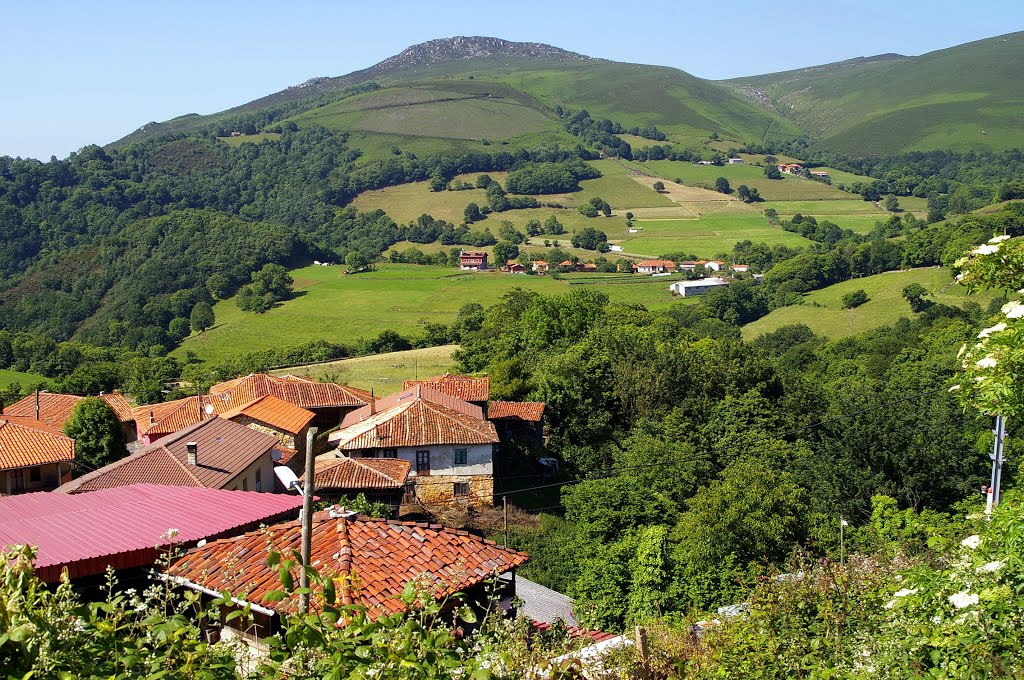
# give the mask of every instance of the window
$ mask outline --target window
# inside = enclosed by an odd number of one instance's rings
[[[466,465],[468,457],[468,449],[464,448],[456,448],[454,451],[454,458],[453,465]]]
[[[262,491],[262,482],[263,484],[262,475],[262,468],[257,468],[255,475],[255,490],[258,492]]]
[[[41,480],[41,469],[38,467],[30,468],[29,474],[30,476],[30,483],[39,483]]]
[[[469,490],[470,486],[469,482],[457,482],[453,484],[453,496],[458,497],[465,497],[469,495]]]
[[[418,450],[416,453],[416,471],[418,475],[430,475],[430,450]]]
[[[393,459],[397,458],[397,449],[390,448],[380,450],[380,458]]]
[[[248,491],[248,479],[249,478],[245,477],[242,480],[242,490],[244,491]]]

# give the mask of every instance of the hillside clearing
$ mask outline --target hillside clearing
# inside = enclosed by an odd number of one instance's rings
[[[291,367],[270,371],[274,375],[292,374],[340,383],[367,390],[372,390],[378,396],[392,393],[401,389],[404,380],[427,378],[448,372],[451,366],[453,353],[460,345],[448,345],[358,357],[331,362]]]
[[[45,385],[49,383],[48,379],[42,375],[5,369],[0,369],[0,388],[7,388],[14,384],[18,384],[23,389],[41,384]],[[1,408],[3,403],[0,403]]]
[[[262,315],[240,311],[233,298],[218,302],[214,307],[216,322],[213,328],[188,338],[173,354],[180,357],[190,350],[203,360],[219,361],[245,352],[292,346],[319,339],[351,344],[375,336],[384,330],[393,330],[406,336],[417,336],[424,322],[450,323],[460,308],[467,303],[492,304],[504,293],[517,287],[548,294],[566,293],[570,288],[571,277],[559,280],[549,276],[511,275],[499,272],[473,273],[445,267],[393,264],[379,264],[375,271],[354,275],[343,275],[340,267],[309,266],[290,271],[296,282],[295,296]],[[670,306],[673,301],[665,278],[629,277],[628,284],[615,275],[607,275],[607,279],[592,275],[576,284],[606,293],[612,301],[658,307]]]
[[[961,306],[970,301],[985,305],[994,297],[994,292],[968,296],[963,286],[954,283],[950,271],[937,267],[889,272],[845,281],[804,295],[804,304],[779,308],[760,319],[743,327],[742,331],[744,340],[751,340],[764,333],[775,331],[784,325],[805,324],[818,334],[834,339],[861,333],[896,322],[899,317],[915,317],[902,295],[903,288],[912,283],[922,284],[931,294],[927,299],[943,304]],[[843,295],[862,289],[870,298],[868,302],[852,310],[844,309],[841,302]]]

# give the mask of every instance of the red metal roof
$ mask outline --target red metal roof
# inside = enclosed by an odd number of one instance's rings
[[[529,556],[464,531],[419,523],[376,520],[364,517],[334,518],[327,511],[314,514],[311,559],[322,574],[353,574],[353,582],[339,581],[339,597],[362,602],[372,615],[404,611],[404,605],[398,597],[408,582],[419,578],[438,598],[465,589],[525,563]],[[300,526],[296,520],[234,538],[216,541],[192,550],[172,565],[168,572],[193,584],[219,591],[224,589],[247,594],[247,600],[278,612],[295,612],[297,603],[294,595],[280,602],[264,602],[263,598],[269,591],[281,589],[277,571],[267,564],[268,548],[272,545],[283,552],[300,549]]]
[[[199,488],[147,485],[131,485],[77,495],[46,493],[31,493],[0,498],[0,545],[27,544],[37,546],[36,573],[46,582],[56,582],[65,566],[71,578],[102,574],[109,565],[117,569],[152,565],[160,552],[155,546],[167,547],[167,530],[176,529],[175,543],[188,547],[203,539],[216,538],[252,528],[259,522],[272,522],[293,517],[302,503],[302,496]]]

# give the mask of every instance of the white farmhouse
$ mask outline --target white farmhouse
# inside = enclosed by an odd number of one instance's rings
[[[679,281],[672,283],[669,287],[670,291],[683,297],[691,297],[703,294],[716,288],[729,286],[729,281],[719,278],[707,278],[688,281]]]

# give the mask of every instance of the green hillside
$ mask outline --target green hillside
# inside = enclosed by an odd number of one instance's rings
[[[849,280],[806,294],[803,304],[778,308],[760,319],[743,327],[742,331],[744,339],[750,340],[788,325],[799,324],[807,325],[817,334],[833,339],[858,334],[895,322],[900,318],[914,316],[902,294],[903,287],[917,282],[929,291],[929,300],[947,305],[962,306],[969,301],[985,305],[995,296],[991,293],[984,293],[968,297],[966,289],[954,282],[948,270],[936,267],[902,270]],[[852,310],[844,308],[841,301],[843,296],[857,290],[864,290],[870,298],[868,302]]]
[[[255,111],[274,111],[273,121],[292,120],[300,126],[318,124],[334,130],[358,133],[352,143],[368,157],[384,157],[394,146],[416,153],[447,149],[449,145],[423,145],[423,140],[451,140],[457,149],[480,150],[460,143],[486,141],[515,147],[558,142],[574,144],[554,112],[555,106],[588,110],[596,119],[609,118],[627,128],[657,126],[674,143],[698,148],[713,132],[724,138],[752,142],[799,137],[800,131],[780,116],[746,99],[729,88],[673,68],[621,63],[585,57],[547,46],[524,51],[524,45],[490,38],[454,38],[417,45],[366,70],[333,78],[320,78],[219,113],[203,116],[191,114],[162,123],[150,123],[113,144],[117,146],[163,134],[196,130]],[[349,96],[350,88],[370,85],[381,89]],[[410,139],[420,141],[408,149]]]
[[[766,101],[816,141],[814,148],[857,155],[890,154],[914,150],[945,149],[1001,149],[1024,146],[1024,126],[1020,108],[1024,100],[1024,33],[1013,33],[908,58],[889,55],[875,59],[855,60],[787,72],[728,80],[727,84],[760,101]]]

